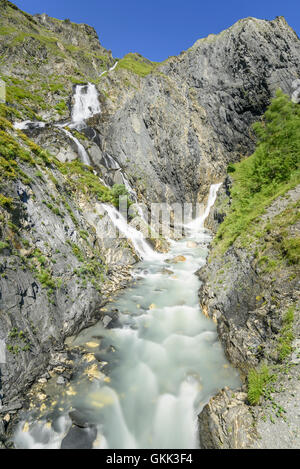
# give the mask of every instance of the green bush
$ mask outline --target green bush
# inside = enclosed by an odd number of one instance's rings
[[[289,98],[280,91],[278,91],[262,120],[253,126],[258,138],[257,148],[253,155],[234,165],[229,165],[228,171],[232,173],[233,183],[231,190],[232,204],[228,214],[218,231],[215,242],[219,247],[220,251],[224,252],[239,237],[246,237],[251,227],[255,227],[255,221],[263,212],[266,207],[271,204],[273,200],[297,185],[300,181],[299,163],[300,159],[300,106],[291,102]],[[291,261],[295,259],[295,245],[291,253]]]
[[[234,164],[230,163],[227,168],[227,173],[231,173],[235,172],[236,168],[235,168]]]
[[[7,209],[12,209],[13,207],[13,199],[9,197],[7,197],[2,194],[0,194],[0,206]]]

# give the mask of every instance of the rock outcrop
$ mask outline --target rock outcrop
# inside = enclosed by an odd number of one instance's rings
[[[275,200],[256,223],[257,237],[248,243],[242,243],[238,240],[222,255],[218,250],[218,242],[212,249],[208,263],[199,273],[202,284],[199,295],[203,310],[207,316],[212,318],[217,325],[218,333],[229,361],[240,370],[244,385],[242,392],[247,391],[248,370],[259,368],[261,363],[267,363],[276,375],[275,384],[263,395],[259,407],[251,407],[247,395],[227,390],[221,392],[209,402],[199,417],[201,443],[203,448],[300,448],[298,418],[294,410],[298,406],[299,346],[299,268],[297,264],[281,259],[278,264],[278,253],[274,247],[284,236],[299,239],[300,230],[299,221],[290,214],[297,214],[300,196],[300,185]],[[223,221],[230,206],[230,179],[228,178],[221,189],[215,206],[208,221],[208,225],[216,230],[219,221]],[[290,358],[282,360],[282,346],[287,311],[294,311],[294,323],[290,333],[293,338],[292,348],[294,352]]]
[[[125,165],[136,186],[142,190],[149,200],[188,201],[201,200],[206,193],[211,182],[222,178],[229,162],[236,161],[253,151],[255,139],[249,127],[263,114],[277,88],[281,88],[285,93],[292,94],[292,82],[299,76],[300,43],[296,34],[287,24],[283,17],[270,22],[249,18],[240,21],[224,32],[201,39],[178,57],[172,57],[158,67],[144,79],[136,93],[105,123],[105,138],[107,151]],[[112,82],[118,78],[118,68],[112,77]]]

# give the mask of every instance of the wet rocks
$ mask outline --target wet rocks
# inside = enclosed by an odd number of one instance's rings
[[[172,259],[165,261],[171,264],[176,264],[181,262],[185,262],[186,261],[186,257],[185,257],[181,255],[178,256]]]
[[[94,426],[90,426],[85,428],[80,427],[76,425],[73,425],[66,436],[63,440],[61,445],[61,449],[93,449],[93,444],[97,437],[97,430]]]
[[[69,411],[69,416],[71,419],[74,425],[75,425],[80,428],[88,428],[89,426],[88,417],[87,419],[86,415],[78,410],[74,410],[70,412]]]
[[[56,381],[57,384],[60,385],[65,385],[66,383],[66,381],[64,377],[63,376],[59,376]]]
[[[188,241],[187,243],[187,247],[193,249],[197,247],[198,245],[196,242],[192,241]]]
[[[216,397],[212,398],[203,410],[199,417],[199,423],[200,445],[202,449],[243,449],[250,448],[258,436],[254,426],[254,419],[246,403],[248,394],[240,392],[235,393],[226,388],[220,392]]]

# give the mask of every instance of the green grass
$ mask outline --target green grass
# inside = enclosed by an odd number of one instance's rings
[[[48,289],[52,290],[56,289],[57,285],[55,280],[50,272],[50,271],[45,269],[41,266],[40,270],[37,275],[37,279],[38,279],[43,287]]]
[[[248,400],[251,405],[258,405],[260,402],[266,390],[269,383],[276,381],[276,376],[271,374],[267,365],[262,365],[259,370],[253,369],[249,371],[248,378]]]
[[[278,340],[277,350],[278,354],[278,358],[281,363],[291,354],[292,350],[292,345],[294,338],[293,329],[295,306],[293,306],[288,309],[282,320],[282,328],[280,332],[280,336]]]
[[[261,122],[255,124],[254,128],[258,138],[257,148],[254,154],[239,163],[230,165],[228,169],[233,179],[233,185],[231,190],[232,204],[228,214],[218,231],[215,241],[218,251],[223,253],[239,238],[247,243],[248,232],[255,230],[257,221],[266,208],[275,199],[300,183],[299,163],[300,159],[300,106],[292,103],[286,95],[278,90],[276,98],[272,101]],[[291,260],[295,261],[297,256],[295,251],[299,252],[299,241],[293,241],[292,253],[288,254]]]
[[[6,242],[4,242],[0,241],[0,253],[5,249],[9,248],[9,244]]]
[[[120,68],[128,70],[139,76],[144,77],[153,71],[154,71],[158,64],[159,63],[152,62],[147,59],[143,58],[140,54],[134,53],[130,53],[123,57],[118,63],[117,68]]]
[[[58,112],[61,116],[62,115],[67,111],[68,111],[68,107],[65,101],[63,100],[61,100],[55,107],[55,108]]]
[[[128,193],[124,185],[114,185],[112,189],[108,188],[101,183],[98,176],[94,174],[92,168],[85,166],[80,161],[76,160],[72,162],[63,164],[59,168],[64,175],[68,175],[68,181],[74,190],[78,190],[83,193],[95,197],[100,201],[110,203],[117,207],[119,202],[119,196],[123,195],[128,197],[128,204],[130,204]]]
[[[0,207],[2,207],[10,210],[11,209],[14,207],[13,200],[12,198],[4,196],[3,194],[0,194]]]

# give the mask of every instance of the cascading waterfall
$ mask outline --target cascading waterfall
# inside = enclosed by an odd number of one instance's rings
[[[86,127],[85,121],[97,114],[101,113],[101,110],[98,97],[98,92],[96,86],[90,83],[86,85],[76,85],[74,96],[74,103],[71,114],[72,122],[63,124],[56,124],[56,127],[60,128],[75,144],[77,148],[77,152],[82,162],[87,165],[92,165],[88,154],[84,147],[74,135],[64,127],[79,129]],[[28,120],[19,123],[15,123],[14,126],[16,129],[23,130],[39,128],[44,128],[47,123],[37,121],[33,122]]]
[[[97,89],[94,84],[88,83],[89,84],[76,85],[74,95],[74,102],[71,113],[71,121],[63,124],[55,124],[69,139],[73,141],[76,146],[77,153],[82,163],[91,166],[91,161],[88,153],[84,147],[80,142],[66,127],[72,129],[81,130],[86,127],[85,121],[93,116],[101,113]],[[135,192],[131,187],[127,179],[118,162],[113,157],[106,153],[103,157],[106,168],[120,171],[123,183],[134,201],[137,201],[137,197]],[[14,124],[15,129],[24,130],[43,128],[46,126],[46,122],[25,120],[25,121]],[[107,71],[113,71],[119,62],[117,62]],[[100,181],[105,185],[107,184],[103,181]]]
[[[100,75],[100,77],[114,70],[117,66],[118,65],[118,61],[116,61],[114,65],[108,70],[103,71]]]
[[[103,205],[109,217],[115,226],[125,237],[131,241],[136,252],[142,260],[151,261],[161,259],[162,256],[151,248],[143,236],[142,233],[129,225],[126,220],[123,216],[115,207],[108,205]]]
[[[101,110],[98,97],[98,92],[96,86],[93,84],[89,83],[86,85],[76,85],[74,96],[74,104],[72,110],[71,116],[73,125],[77,125],[82,123],[95,115],[101,113]]]
[[[107,169],[118,170],[120,169],[120,166],[116,160],[107,153],[106,152],[103,156],[103,158],[105,166]]]
[[[120,325],[113,329],[105,329],[102,323],[85,330],[74,339],[72,346],[97,347],[94,351],[99,359],[109,363],[109,378],[101,373],[91,382],[84,378],[85,373],[74,379],[58,403],[50,404],[45,416],[37,420],[31,413],[20,423],[15,436],[15,443],[18,448],[72,448],[72,422],[68,414],[74,408],[91,427],[82,430],[84,437],[90,438],[90,447],[102,449],[150,448],[163,449],[190,449],[198,447],[197,426],[197,415],[212,396],[225,386],[229,386],[233,389],[240,385],[238,374],[227,363],[217,336],[215,324],[201,313],[198,296],[200,281],[194,273],[205,264],[210,238],[203,228],[204,214],[201,220],[201,230],[196,229],[196,223],[191,227],[189,238],[173,243],[167,258],[161,255],[153,256],[141,234],[130,228],[122,217],[114,208],[106,206],[107,213],[118,228],[131,240],[137,251],[145,260],[136,267],[135,283],[129,287],[113,302],[107,306],[106,314],[118,310]],[[210,192],[208,207],[213,204],[219,187],[214,185]],[[73,445],[80,447],[82,443],[78,440]]]
[[[63,132],[74,142],[77,148],[77,153],[80,158],[81,162],[84,164],[91,166],[91,162],[88,154],[84,147],[74,135],[69,131],[63,127],[60,127]]]
[[[74,135],[64,127],[74,128],[81,131],[86,126],[85,121],[97,114],[101,113],[101,110],[98,97],[98,92],[96,86],[90,83],[86,85],[76,85],[74,96],[74,103],[71,114],[72,121],[73,122],[57,126],[77,145],[77,152],[81,160],[81,162],[87,165],[91,165],[90,157],[84,147]]]
[[[204,213],[184,227],[188,228],[188,230],[192,232],[196,232],[202,229],[203,229],[205,221],[208,217],[211,209],[215,203],[218,191],[222,184],[213,184],[210,188],[207,204]]]
[[[110,170],[118,171],[120,173],[122,180],[123,183],[131,197],[136,203],[137,201],[137,197],[136,193],[131,186],[127,178],[124,173],[119,164],[112,156],[107,153],[106,152],[103,156],[103,161],[107,169]]]
[[[134,201],[137,202],[137,197],[136,193],[132,188],[128,180],[123,172],[124,171],[121,171],[121,175],[123,183],[128,192],[131,196]]]

